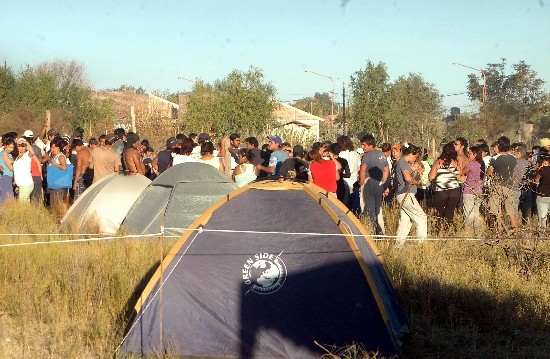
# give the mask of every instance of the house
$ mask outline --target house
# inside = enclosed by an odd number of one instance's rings
[[[279,102],[273,114],[274,119],[284,126],[285,139],[289,137],[299,139],[299,142],[313,142],[319,140],[320,123],[325,121],[324,119],[302,110],[282,102]]]

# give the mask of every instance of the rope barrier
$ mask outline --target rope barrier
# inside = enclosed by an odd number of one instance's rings
[[[53,241],[28,242],[22,243],[10,243],[0,244],[0,248],[5,247],[19,247],[24,246],[45,245],[67,243],[76,243],[89,242],[109,240],[117,239],[134,238],[144,238],[157,237],[161,234],[157,233],[153,233],[155,234],[137,235],[109,236],[92,238],[82,238]],[[45,236],[55,236],[58,234],[48,234]],[[177,236],[168,236],[171,237],[179,237]],[[76,236],[79,234],[73,234]]]
[[[306,232],[292,232],[270,231],[232,230],[223,229],[191,228],[163,227],[160,232],[151,234],[139,235],[121,235],[109,236],[98,234],[59,234],[55,233],[43,234],[2,234],[2,236],[86,236],[94,235],[103,237],[85,238],[69,239],[53,241],[47,241],[16,243],[8,243],[0,244],[0,248],[7,247],[14,247],[71,243],[76,243],[100,241],[118,239],[159,237],[163,235],[168,238],[178,238],[182,235],[165,235],[165,230],[175,230],[183,232],[190,231],[195,231],[199,234],[204,232],[223,233],[257,234],[261,235],[270,234],[274,235],[305,236],[342,237],[346,236],[359,237],[363,237],[363,234],[328,233]],[[549,240],[550,238],[546,237],[514,237],[510,236],[504,237],[483,237],[461,236],[434,236],[425,238],[416,236],[406,236],[405,241],[431,242],[436,241],[486,241],[509,240]],[[395,240],[400,237],[389,235],[368,235],[375,241]]]

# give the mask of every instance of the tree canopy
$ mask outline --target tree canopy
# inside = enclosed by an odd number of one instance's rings
[[[294,102],[292,105],[293,106],[302,110],[310,113],[319,117],[323,117],[331,114],[332,108],[332,97],[330,93],[324,92],[322,93],[316,92],[313,97],[305,97]]]
[[[251,66],[246,72],[234,70],[226,77],[211,84],[198,80],[188,98],[187,112],[184,116],[183,125],[188,132],[208,132],[224,134],[235,132],[240,133],[242,137],[247,134],[255,134],[263,132],[270,124],[273,116],[273,111],[276,105],[275,97],[275,89],[272,84],[264,82],[262,70]]]
[[[91,89],[85,79],[84,66],[76,61],[53,60],[55,61],[41,63],[34,67],[28,65],[24,67],[17,73],[5,64],[0,70],[0,113],[4,122],[13,129],[29,128],[32,122],[43,118],[46,110],[54,111],[63,124],[69,124],[74,128],[79,126],[90,129],[95,124],[111,117],[111,111],[112,107],[109,101],[93,99]]]
[[[373,133],[381,141],[407,141],[419,143],[424,143],[432,137],[440,135],[441,129],[440,123],[442,111],[441,96],[432,84],[427,83],[420,74],[410,74],[406,76],[401,76],[392,83],[389,79],[386,65],[380,61],[377,65],[368,60],[365,69],[358,70],[351,78],[351,94],[352,108],[350,108],[351,118],[349,126],[351,132],[358,133]]]
[[[537,73],[531,67],[523,61],[512,65],[513,72],[506,74],[506,59],[502,58],[500,63],[490,63],[483,71],[486,82],[486,101],[482,110],[483,114],[482,119],[487,127],[489,136],[495,137],[503,133],[521,131],[525,123],[538,124],[541,117],[548,113],[549,107],[549,96],[544,90],[544,81],[537,77]],[[481,74],[469,74],[467,87],[470,100],[482,102],[483,84],[483,78]]]

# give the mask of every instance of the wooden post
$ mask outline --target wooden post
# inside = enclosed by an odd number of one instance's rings
[[[46,125],[48,131],[51,127],[51,112],[50,110],[46,110]]]
[[[133,106],[131,106],[131,124],[132,132],[137,133],[136,130],[136,124],[135,107]]]

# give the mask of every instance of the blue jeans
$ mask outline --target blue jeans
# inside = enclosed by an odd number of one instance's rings
[[[13,185],[13,177],[5,175],[1,175],[3,176],[0,176],[0,204],[1,204],[5,201],[10,198],[14,198]]]
[[[374,225],[376,234],[379,235],[383,233],[382,228],[378,220],[378,216],[381,210],[383,198],[384,187],[379,185],[379,181],[368,179],[363,188],[363,193],[364,205],[365,207],[363,212],[365,213]]]

